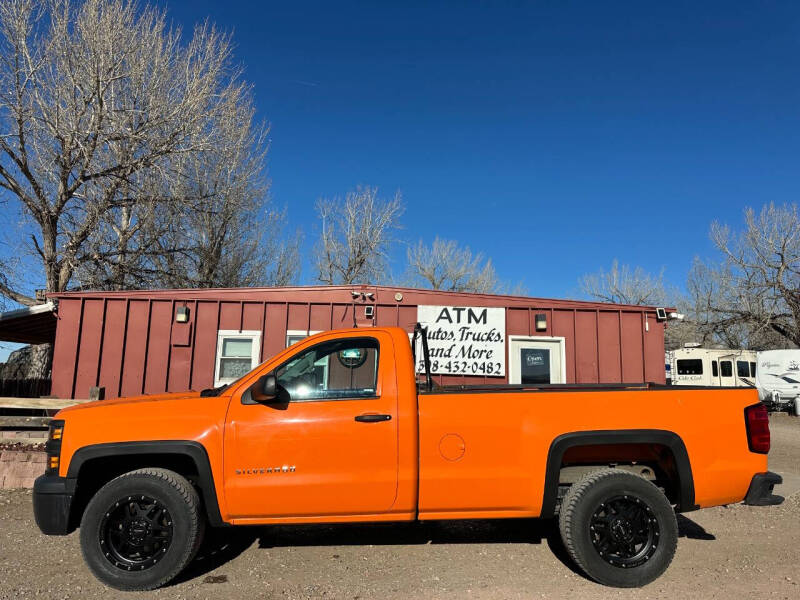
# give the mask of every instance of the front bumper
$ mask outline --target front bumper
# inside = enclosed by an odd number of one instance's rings
[[[783,496],[773,495],[774,486],[782,483],[782,477],[776,473],[770,472],[754,474],[744,502],[745,504],[755,506],[768,506],[781,504],[784,500]]]
[[[42,475],[35,480],[33,491],[33,505],[35,521],[42,532],[47,535],[66,535],[74,531],[75,527],[71,525],[70,515],[72,502],[75,494],[76,479],[64,478],[53,475]]]

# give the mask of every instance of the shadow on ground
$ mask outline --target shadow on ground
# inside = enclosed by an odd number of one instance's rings
[[[269,526],[261,527],[233,527],[207,530],[205,540],[192,564],[173,583],[178,583],[203,576],[232,560],[256,543],[259,549],[313,546],[371,546],[445,544],[491,544],[518,543],[541,544],[544,540],[557,559],[573,572],[582,575],[570,558],[563,544],[555,520],[520,519],[439,521],[404,523]],[[691,539],[712,540],[717,539],[701,526],[684,515],[677,515],[679,536]],[[205,578],[206,583],[218,583],[217,579],[212,576]]]
[[[704,540],[716,540],[716,537],[712,534],[708,532],[700,525],[682,514],[677,514],[678,532],[679,537],[685,537],[689,539]]]
[[[259,547],[266,548],[293,546],[397,545],[499,543],[540,543],[555,531],[555,524],[549,521],[526,519],[494,520],[432,521],[425,522],[324,525],[278,526],[261,529],[259,536]]]

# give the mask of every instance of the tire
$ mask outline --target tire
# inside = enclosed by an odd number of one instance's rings
[[[152,590],[169,582],[182,571],[195,555],[202,541],[205,525],[198,493],[184,477],[172,471],[158,468],[146,468],[123,474],[104,485],[88,503],[81,522],[80,541],[83,557],[92,573],[107,586],[123,591]]]
[[[614,469],[605,469],[589,474],[571,487],[564,499],[559,516],[559,527],[564,545],[571,558],[588,577],[604,585],[616,587],[641,587],[657,579],[670,565],[676,550],[678,534],[676,516],[667,498],[657,487],[647,480],[635,474]]]

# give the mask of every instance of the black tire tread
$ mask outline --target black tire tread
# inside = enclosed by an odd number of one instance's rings
[[[182,555],[173,568],[166,574],[157,580],[139,585],[125,582],[124,589],[131,591],[147,591],[161,587],[176,577],[189,563],[193,559],[200,547],[205,529],[205,521],[201,509],[201,502],[198,492],[186,478],[175,472],[167,469],[154,467],[139,469],[125,473],[106,483],[100,490],[98,494],[108,487],[130,478],[143,476],[155,478],[170,486],[181,496],[187,507],[190,518],[190,537],[194,542],[185,548]],[[83,546],[81,546],[84,559],[88,562]],[[83,516],[88,513],[89,506]]]

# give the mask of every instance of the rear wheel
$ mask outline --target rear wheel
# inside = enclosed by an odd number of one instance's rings
[[[164,469],[151,468],[133,471],[120,476],[103,486],[90,501],[82,518],[80,534],[81,548],[85,561],[95,576],[106,585],[121,590],[147,590],[159,587],[170,581],[191,561],[202,540],[205,524],[200,509],[200,500],[196,491],[186,479],[175,472]]]
[[[617,587],[640,587],[652,582],[664,572],[672,561],[677,545],[677,523],[674,511],[663,493],[654,485],[638,475],[613,469],[607,469],[589,474],[571,487],[564,499],[559,517],[560,532],[565,546],[572,559],[589,577],[602,584]]]

